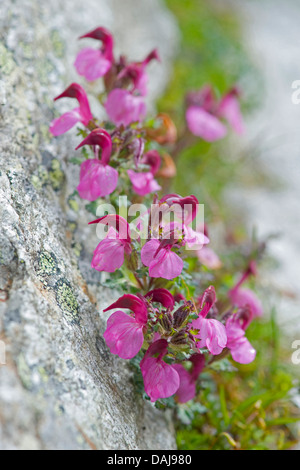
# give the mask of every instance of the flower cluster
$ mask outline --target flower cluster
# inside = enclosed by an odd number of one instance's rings
[[[77,56],[74,65],[79,75],[91,82],[103,78],[103,92],[98,96],[108,118],[103,121],[93,115],[86,92],[79,83],[73,83],[54,100],[69,98],[77,100],[78,106],[53,120],[49,128],[53,136],[60,136],[76,125],[81,125],[79,133],[83,138],[76,149],[83,151],[77,192],[80,198],[89,201],[109,202],[115,210],[92,221],[102,233],[102,238],[95,250],[92,259],[92,268],[100,272],[117,273],[126,281],[127,292],[103,311],[115,310],[108,319],[104,337],[111,353],[128,360],[138,356],[146,393],[152,402],[174,396],[180,404],[195,398],[200,373],[214,362],[230,354],[235,363],[248,364],[255,359],[256,352],[246,337],[246,329],[255,317],[262,316],[262,306],[252,290],[242,287],[249,277],[256,275],[255,258],[248,259],[243,275],[234,287],[228,288],[226,296],[219,301],[214,287],[207,281],[205,286],[199,275],[203,266],[212,272],[221,268],[222,261],[209,245],[208,229],[203,220],[199,220],[199,201],[194,195],[162,194],[163,188],[168,187],[168,180],[176,175],[176,167],[172,154],[176,154],[180,137],[174,124],[168,115],[161,113],[151,119],[146,119],[147,69],[151,62],[160,60],[157,50],[153,50],[141,62],[129,62],[126,57],[115,58],[113,37],[105,28],[99,27],[79,38],[96,40],[99,48],[83,48]],[[235,87],[218,101],[211,86],[205,86],[202,90],[189,93],[186,98],[186,132],[210,142],[224,138],[228,131],[227,123],[238,135],[245,130],[239,104],[240,91]],[[118,214],[117,197],[125,194],[139,206],[139,216],[132,222]],[[189,282],[198,284],[192,294],[185,287]]]

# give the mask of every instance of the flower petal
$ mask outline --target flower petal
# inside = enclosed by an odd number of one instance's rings
[[[113,272],[118,269],[123,265],[124,261],[124,253],[125,249],[123,243],[118,239],[114,239],[106,238],[101,241],[94,252],[91,266],[98,271]]]
[[[162,304],[165,308],[169,308],[173,309],[175,303],[174,296],[166,289],[162,288],[158,288],[148,292],[145,296],[146,298],[149,297],[151,298],[153,302],[158,302]]]
[[[250,305],[254,317],[261,317],[263,313],[263,309],[262,305],[260,301],[252,290],[247,288],[238,288],[236,289],[232,289],[228,294],[231,300],[234,305],[241,308],[247,306],[245,305]]]
[[[76,108],[73,110],[65,113],[58,118],[55,119],[51,122],[49,130],[53,136],[57,136],[61,135],[65,133],[73,127],[79,122],[81,122],[80,108]]]
[[[116,308],[125,308],[130,310],[134,312],[136,321],[141,324],[146,324],[148,317],[147,305],[144,299],[131,294],[125,294],[115,302],[105,309],[104,312]]]
[[[116,125],[118,126],[122,125],[127,126],[132,122],[141,121],[145,117],[146,111],[146,106],[142,97],[132,95],[129,91],[122,89],[117,88],[109,93],[107,100],[105,104],[105,108],[110,120]]]
[[[140,364],[144,382],[144,387],[152,402],[154,402],[160,398],[166,398],[175,394],[179,387],[180,381],[178,373],[173,366],[167,364],[163,361],[163,357],[167,352],[167,348],[168,344],[166,340],[158,340],[150,346]],[[159,354],[159,357],[154,357],[152,356]]]
[[[77,188],[78,191],[81,198],[91,201],[93,201],[100,197],[103,197],[112,193],[116,189],[118,182],[118,171],[108,165],[103,165],[98,159],[88,159],[81,164],[80,179],[80,183]]]
[[[140,350],[144,341],[143,330],[143,326],[137,323],[133,318],[121,311],[117,311],[110,316],[107,323],[107,328],[104,334],[105,340],[112,354],[115,354],[124,359],[130,359],[136,356],[136,355]]]
[[[158,249],[160,244],[159,240],[155,239],[152,239],[147,242],[146,242],[141,251],[141,258],[142,262],[144,265],[149,267],[150,263],[153,261],[154,255],[157,250]]]
[[[78,54],[75,61],[74,65],[79,75],[83,76],[89,81],[93,81],[103,76],[108,72],[111,67],[111,61],[104,56],[101,51],[91,48],[83,48]]]
[[[220,104],[218,111],[218,115],[226,119],[236,133],[241,135],[245,131],[243,119],[240,108],[240,105],[236,94],[234,91],[227,94],[223,99]]]
[[[192,378],[190,373],[180,364],[174,364],[172,367],[176,370],[179,376],[180,380],[180,384],[178,389],[176,393],[176,396],[180,404],[181,403],[185,403],[191,400],[195,397],[196,393],[196,386],[195,382]]]
[[[193,322],[193,327],[200,330],[196,337],[201,340],[197,343],[197,347],[200,348],[207,347],[211,354],[215,355],[219,355],[227,345],[227,336],[225,327],[222,323],[217,320],[213,319],[205,319],[200,317]]]
[[[200,262],[204,265],[210,269],[219,269],[222,265],[222,264],[218,256],[212,249],[205,246],[201,249],[197,251],[197,256]]]
[[[150,277],[158,278],[162,278],[170,280],[176,278],[181,274],[183,267],[183,261],[177,254],[173,252],[169,249],[162,248],[150,264],[149,267],[149,273]]]
[[[162,189],[161,187],[154,178],[153,174],[150,172],[141,173],[137,173],[132,170],[127,170],[128,175],[133,186],[134,192],[141,196],[144,196],[153,192],[158,191]]]
[[[209,142],[213,142],[221,139],[225,137],[227,133],[227,129],[221,122],[218,118],[206,111],[202,108],[195,106],[191,106],[187,111],[186,118],[189,130],[195,135]]]
[[[254,361],[254,360],[256,356],[256,351],[246,337],[244,336],[244,337],[239,339],[230,349],[231,354],[233,359],[237,362],[243,364],[248,364]]]

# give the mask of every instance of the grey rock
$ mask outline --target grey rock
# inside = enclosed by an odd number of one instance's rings
[[[54,108],[52,99],[77,77],[72,66],[76,53],[83,46],[76,41],[79,35],[101,24],[115,32],[119,51],[137,59],[143,58],[152,47],[159,47],[163,65],[151,64],[150,73],[153,82],[149,102],[151,106],[166,83],[171,59],[177,45],[177,30],[173,19],[158,0],[106,0],[52,0],[46,3],[35,0],[1,0],[0,13],[0,307],[0,449],[175,449],[175,439],[170,415],[155,408],[138,395],[132,383],[132,372],[124,361],[109,354],[102,336],[106,324],[102,309],[117,298],[118,294],[99,286],[100,274],[89,269],[92,252],[98,242],[94,231],[87,224],[89,217],[82,202],[75,206],[70,198],[78,182],[78,167],[67,163],[78,141],[75,131],[56,139],[51,138],[48,132],[49,122],[60,112],[70,108],[70,102],[61,102]],[[88,85],[89,92],[95,92],[98,85]]]

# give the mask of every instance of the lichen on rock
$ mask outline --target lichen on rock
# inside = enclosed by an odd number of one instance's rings
[[[117,33],[117,42],[130,56],[140,58],[158,44],[164,65],[152,71],[154,86],[151,92],[152,101],[165,82],[170,58],[176,47],[176,25],[158,0],[123,1],[87,0],[53,0],[47,3],[36,0],[1,0],[0,11],[0,297],[0,342],[5,345],[5,363],[0,362],[0,449],[173,449],[175,445],[171,422],[168,416],[140,398],[131,382],[132,372],[122,361],[109,353],[102,337],[105,326],[102,310],[114,300],[117,294],[100,286],[100,274],[90,269],[90,260],[97,241],[95,233],[89,226],[85,204],[72,197],[78,177],[78,167],[67,163],[77,144],[76,131],[54,140],[46,130],[55,114],[52,100],[70,81],[77,80],[72,64],[79,47],[76,37],[100,23]],[[128,14],[135,7],[135,18]]]

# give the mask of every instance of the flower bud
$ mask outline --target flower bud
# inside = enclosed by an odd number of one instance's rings
[[[174,314],[173,319],[173,324],[174,328],[179,328],[182,326],[189,315],[193,310],[193,305],[191,301],[188,301],[185,305],[181,306]]]
[[[172,316],[170,312],[167,312],[163,314],[163,315],[159,320],[160,323],[163,328],[166,332],[170,332],[172,328],[173,324],[173,320]]]
[[[175,345],[186,345],[188,342],[188,336],[186,332],[182,330],[174,335],[171,340],[171,343]]]

